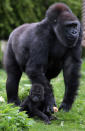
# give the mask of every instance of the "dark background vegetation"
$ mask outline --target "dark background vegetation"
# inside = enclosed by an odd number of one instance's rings
[[[4,40],[6,39],[7,40],[10,33],[13,29],[20,25],[24,23],[31,22],[35,22],[39,21],[44,18],[45,14],[46,11],[49,6],[55,2],[63,2],[67,4],[78,17],[80,20],[81,18],[81,0],[0,0],[0,39],[4,39]]]

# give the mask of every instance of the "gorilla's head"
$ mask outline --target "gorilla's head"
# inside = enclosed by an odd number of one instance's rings
[[[46,13],[46,16],[50,23],[57,37],[61,44],[63,44],[65,46],[70,47],[70,48],[75,46],[79,37],[80,27],[80,23],[77,18],[72,12],[67,5],[66,5],[62,3],[58,3],[56,4],[52,4],[54,5],[50,6]]]
[[[34,102],[40,102],[44,100],[44,87],[42,85],[38,84],[34,84],[31,89],[30,91],[30,95],[29,95],[31,100]]]

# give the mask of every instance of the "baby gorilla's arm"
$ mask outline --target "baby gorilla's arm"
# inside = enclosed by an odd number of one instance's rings
[[[50,124],[50,121],[47,115],[40,111],[41,110],[35,109],[33,113],[36,117],[37,116],[45,121],[46,124]]]
[[[29,97],[30,96],[26,97],[24,101],[20,104],[20,110],[18,111],[26,111],[26,113],[30,115],[30,114],[32,110],[31,106],[31,102],[29,98]]]

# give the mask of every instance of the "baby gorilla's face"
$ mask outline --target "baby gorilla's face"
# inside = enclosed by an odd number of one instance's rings
[[[30,92],[30,97],[33,102],[40,102],[44,100],[44,87],[38,84],[34,84],[31,89]]]

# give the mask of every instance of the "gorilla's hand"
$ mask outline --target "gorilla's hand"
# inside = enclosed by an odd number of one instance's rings
[[[51,92],[51,94],[46,96],[45,99],[45,112],[50,113],[51,110],[51,113],[54,113],[53,107],[55,107],[53,106],[57,107],[53,94]]]
[[[59,110],[63,109],[66,113],[67,112],[71,109],[72,105],[65,102],[62,102],[59,108]]]

